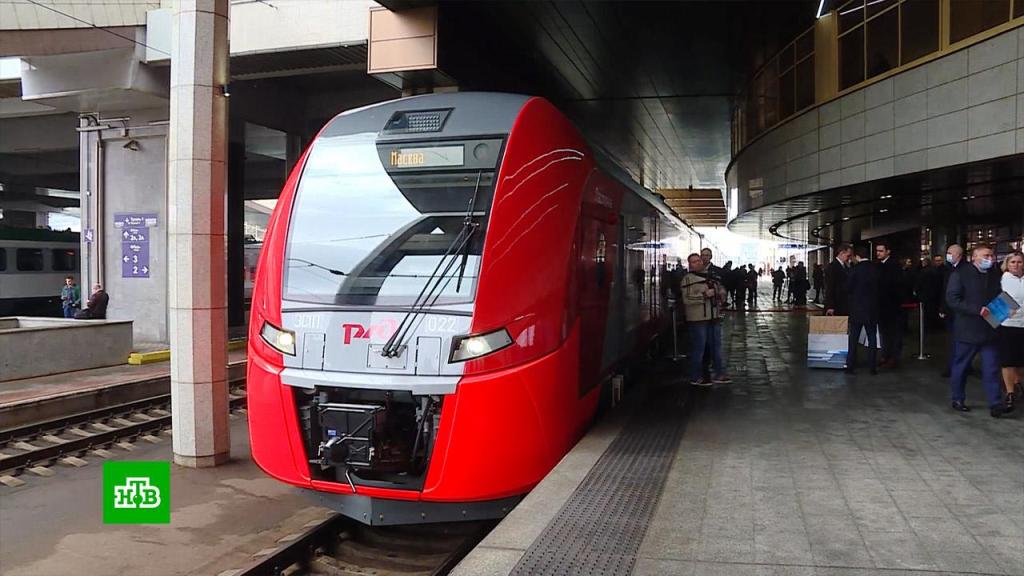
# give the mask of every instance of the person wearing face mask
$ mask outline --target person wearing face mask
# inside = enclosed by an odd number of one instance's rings
[[[1001,288],[1021,306],[1012,316],[1003,322],[997,330],[999,346],[999,352],[1002,368],[1003,381],[1006,391],[1006,406],[1011,409],[1020,398],[1022,382],[1024,378],[1024,253],[1016,250],[1004,259],[1002,267]]]
[[[948,361],[940,377],[946,378],[950,377],[952,369],[954,352],[954,340],[952,336],[954,332],[955,315],[951,312],[946,303],[945,296],[950,276],[955,272],[963,261],[963,248],[958,244],[954,243],[947,248],[945,259],[946,264],[943,270],[943,276],[941,292],[941,304],[939,310],[939,318],[945,321],[949,336]]]
[[[985,306],[1002,292],[999,270],[993,270],[994,256],[991,246],[979,242],[971,251],[971,262],[958,267],[950,277],[946,293],[946,303],[955,316],[953,365],[951,377],[951,400],[953,409],[962,412],[968,412],[965,393],[967,370],[976,355],[981,354],[982,362],[982,380],[988,400],[990,415],[999,418],[1009,411],[1003,401],[996,330],[984,319],[991,313]]]

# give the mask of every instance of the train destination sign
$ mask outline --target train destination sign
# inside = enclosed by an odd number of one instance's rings
[[[422,168],[455,167],[464,165],[464,148],[462,144],[455,146],[422,147],[410,148],[400,148],[391,150],[387,157],[389,166],[393,168]]]

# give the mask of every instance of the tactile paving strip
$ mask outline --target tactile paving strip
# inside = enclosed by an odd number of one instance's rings
[[[518,576],[568,575],[622,575],[630,573],[654,512],[684,427],[684,384],[679,383],[671,387],[652,390],[648,406],[641,407],[587,475],[579,487],[524,555],[511,574]]]

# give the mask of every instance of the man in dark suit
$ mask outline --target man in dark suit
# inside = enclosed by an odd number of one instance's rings
[[[941,324],[939,313],[941,304],[944,299],[945,277],[945,263],[942,256],[935,255],[932,259],[929,266],[925,267],[918,276],[915,288],[915,292],[922,305],[924,316],[924,326],[926,330],[936,330]]]
[[[877,335],[879,314],[878,302],[879,278],[879,268],[869,261],[854,253],[852,258],[855,264],[849,269],[846,279],[846,287],[849,299],[848,346],[847,373],[855,373],[858,341],[862,330],[866,331],[868,343],[868,365],[871,373],[876,374]]]
[[[829,265],[825,273],[825,296],[824,305],[827,315],[834,315],[845,316],[849,314],[847,283],[848,270],[850,257],[853,252],[852,248],[849,244],[843,243],[836,246],[836,256]]]
[[[1003,402],[999,355],[996,340],[997,332],[984,317],[991,314],[986,305],[1002,292],[999,270],[995,268],[993,249],[988,244],[976,244],[971,251],[971,262],[961,265],[950,277],[946,293],[946,302],[956,318],[954,325],[954,358],[951,381],[952,409],[963,412],[970,411],[965,402],[965,388],[968,368],[976,355],[980,353],[982,357],[982,381],[987,394],[991,417],[999,417],[1009,411]]]
[[[875,245],[875,255],[879,272],[878,302],[879,308],[879,324],[882,340],[882,368],[894,368],[898,366],[902,351],[904,322],[902,318],[901,299],[902,292],[901,288],[902,270],[896,259],[891,257],[891,251],[888,241],[877,241]]]
[[[962,247],[958,244],[954,243],[947,248],[946,257],[946,266],[943,271],[943,279],[942,292],[943,296],[939,311],[939,316],[946,321],[947,329],[949,336],[949,351],[947,364],[941,376],[945,378],[951,376],[955,347],[955,341],[953,337],[955,329],[955,316],[949,308],[945,298],[945,294],[950,276],[957,270],[964,261]]]

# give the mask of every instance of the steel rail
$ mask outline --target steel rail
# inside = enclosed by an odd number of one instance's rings
[[[317,549],[330,547],[332,541],[345,527],[354,523],[355,521],[340,514],[336,514],[323,522],[307,530],[299,537],[286,545],[280,547],[269,555],[263,556],[239,572],[234,576],[279,576],[288,568],[293,565],[307,565],[315,556]]]
[[[350,529],[354,534],[358,528],[367,528],[356,521],[341,514],[335,514],[321,523],[310,528],[294,540],[283,545],[270,554],[261,557],[239,571],[233,576],[280,576],[284,574],[316,574],[314,566],[319,550],[329,557],[336,545],[342,545],[338,535]],[[493,528],[496,523],[484,522],[479,528],[464,536],[457,546],[445,555],[444,559],[428,573],[432,576],[443,576],[450,573],[455,567]],[[402,559],[402,550],[393,550],[395,556],[389,555],[389,560]],[[386,570],[371,569],[368,573],[393,573]],[[298,572],[288,571],[293,567],[298,566]]]
[[[9,473],[31,466],[44,464],[63,457],[77,455],[89,450],[104,447],[122,439],[137,437],[171,427],[172,418],[170,414],[154,416],[146,415],[146,420],[128,420],[131,416],[170,405],[170,394],[80,413],[47,421],[5,430],[0,433],[4,439],[0,447],[7,446],[17,442],[25,442],[34,448],[16,454],[0,456],[0,474]],[[55,436],[73,428],[89,434],[70,439],[60,438],[61,442],[53,442],[39,437],[49,434]],[[84,429],[87,424],[98,423],[121,417],[132,424],[116,426],[104,425],[106,429]],[[246,395],[231,397],[228,404],[231,409],[243,407],[246,401]],[[47,442],[42,446],[33,445],[33,441]]]
[[[460,546],[453,551],[431,574],[431,576],[444,576],[450,573],[487,535],[494,527],[497,523],[488,523],[482,525],[480,529],[470,536],[466,537]]]
[[[82,424],[126,415],[142,411],[162,408],[170,405],[170,394],[162,394],[133,401],[38,422],[0,430],[0,444],[7,443],[23,438],[35,436],[46,433],[58,432]]]

